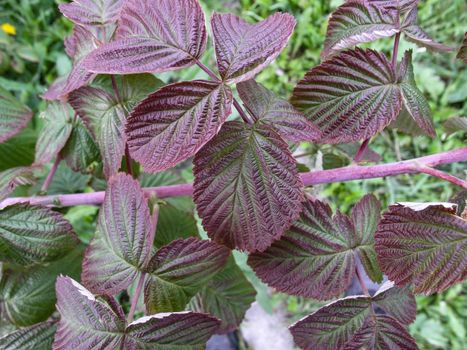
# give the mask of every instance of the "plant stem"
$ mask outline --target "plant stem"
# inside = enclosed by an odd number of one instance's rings
[[[125,158],[127,170],[127,173],[133,177],[132,162],[132,161],[131,157],[129,153],[128,144],[126,144],[125,147]]]
[[[133,320],[136,309],[141,292],[143,287],[146,274],[144,271],[141,275],[139,280],[134,294],[132,299],[129,313],[127,317],[127,322],[128,324],[132,322]]]
[[[318,171],[314,171],[301,174],[302,181],[306,186],[322,184],[383,177],[405,174],[424,173],[427,169],[420,170],[420,166],[430,167],[430,168],[445,164],[461,162],[467,162],[467,146],[463,148],[422,157],[398,162],[369,166],[361,166],[355,165],[334,169]],[[0,202],[0,208],[19,203],[28,202],[32,204],[43,205],[68,206],[83,205],[99,205],[103,202],[105,191],[98,192],[45,196],[8,198]],[[154,193],[159,198],[186,196],[191,196],[193,192],[193,188],[192,184],[180,184],[176,185],[145,188],[145,193]],[[434,175],[434,172],[430,171],[432,175],[439,177],[446,181],[445,172],[442,178],[440,174]]]
[[[195,63],[205,72],[215,81],[220,82],[221,80],[215,73],[200,61],[197,59],[196,58]]]
[[[444,172],[434,168],[429,167],[429,166],[422,165],[414,168],[419,172],[434,176],[444,180],[452,183],[465,189],[467,189],[467,181],[465,181],[457,177]]]
[[[43,192],[46,192],[48,189],[54,177],[60,163],[62,159],[60,155],[57,155],[57,156],[53,165],[44,182],[41,188],[42,193]]]
[[[368,139],[364,140],[361,145],[354,158],[354,161],[358,163],[361,159],[369,143],[370,139],[369,137]]]
[[[357,263],[356,262],[355,273],[357,277],[363,292],[366,296],[370,296],[370,294],[366,285],[363,279],[363,274],[360,270],[359,264]]]
[[[392,58],[392,66],[394,70],[395,71],[397,67],[397,59],[399,46],[400,38],[400,32],[396,34],[394,42]]]

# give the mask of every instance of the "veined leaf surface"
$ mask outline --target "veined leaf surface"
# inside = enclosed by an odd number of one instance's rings
[[[230,88],[223,84],[210,81],[197,80],[195,81],[178,83],[165,86],[142,101],[132,112],[127,121],[126,131],[128,138],[128,143],[131,156],[142,164],[145,170],[149,172],[156,172],[170,168],[194,155],[203,145],[216,135],[222,125],[231,112],[232,94]]]
[[[276,13],[262,21],[255,24],[251,24],[232,14],[226,14],[214,13],[211,19],[212,32],[218,67],[219,72],[223,80],[228,83],[236,83],[251,79],[268,65],[272,61],[277,57],[284,48],[293,32],[295,25],[295,20],[291,15],[283,13]]]
[[[86,59],[85,66],[91,71],[98,73],[121,74],[153,72],[151,73],[162,72],[177,69],[192,65],[201,56],[205,49],[207,37],[203,12],[197,0],[130,0],[125,2],[121,12],[115,41],[104,45],[95,51]]]
[[[31,119],[33,115],[30,109],[19,101],[6,90],[0,86],[0,143],[4,142],[20,132],[24,128]]]
[[[297,218],[302,207],[303,196],[302,185],[294,160],[290,153],[286,142],[282,140],[273,128],[265,124],[246,125],[240,122],[226,122],[218,135],[196,154],[194,161],[194,199],[204,227],[212,239],[229,247],[252,252],[265,250],[288,229],[293,220]]]
[[[323,134],[321,139],[322,143],[348,143],[370,138],[385,128],[398,115],[402,105],[402,98],[395,71],[384,54],[368,49],[364,50],[358,48],[354,50],[343,52],[309,71],[303,80],[299,82],[294,91],[292,99],[292,104],[304,113],[308,119],[320,128]]]
[[[118,20],[121,8],[125,1],[126,0],[75,0],[68,4],[62,4],[58,6],[63,15],[75,23],[84,26],[101,26],[110,24],[115,22]]]
[[[34,167],[14,167],[6,170],[0,173],[0,201],[8,197],[14,190],[17,186],[24,185],[30,185],[35,184],[36,180],[33,173]]]
[[[0,338],[0,350],[15,350],[24,349],[45,350],[49,350],[51,349],[56,329],[54,322],[47,321],[45,322],[39,323],[29,327],[19,329],[12,332],[3,337]]]

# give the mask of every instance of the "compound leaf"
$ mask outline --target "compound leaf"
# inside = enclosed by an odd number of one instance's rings
[[[277,13],[256,24],[251,24],[246,22],[240,18],[231,14],[226,14],[214,13],[211,20],[213,38],[219,72],[223,80],[229,83],[236,83],[251,79],[277,57],[284,48],[293,32],[295,25],[295,20],[291,15],[283,13]]]
[[[215,275],[207,284],[192,300],[189,305],[190,309],[201,312],[210,314],[220,319],[222,323],[217,333],[226,333],[237,329],[243,319],[246,312],[255,300],[256,292],[253,286],[246,278],[235,262],[234,258],[230,257],[224,269]]]
[[[147,201],[138,182],[128,175],[118,174],[110,179],[99,215],[96,236],[91,242],[86,252],[83,267],[82,282],[92,291],[96,293],[113,295],[127,288],[138,276],[149,260],[152,246],[151,237],[156,229],[151,222],[149,209]]]
[[[74,111],[68,104],[61,102],[51,102],[41,116],[44,120],[44,123],[39,135],[36,145],[36,150],[35,163],[40,165],[45,164],[55,159],[55,158],[66,144],[71,134],[73,127],[73,119]]]
[[[13,96],[6,90],[0,86],[0,143],[4,142],[20,132],[28,123],[31,119],[33,115],[32,111],[28,107],[24,105]]]
[[[147,309],[150,314],[158,312],[180,311],[184,309],[186,305],[199,289],[224,267],[231,252],[227,248],[206,240],[200,240],[193,237],[185,239],[178,239],[159,249],[148,265],[147,270],[149,271],[145,286],[144,293],[145,302]]]
[[[322,55],[323,58],[328,58],[332,55],[336,54],[341,50],[347,49],[359,44],[374,41],[380,38],[390,37],[399,32],[399,15],[396,8],[382,6],[382,4],[364,0],[351,0],[346,2],[335,10],[330,17],[323,50]]]
[[[102,46],[89,55],[85,63],[86,68],[96,73],[122,74],[152,72],[162,72],[176,69],[192,65],[201,56],[205,49],[207,37],[203,12],[197,0],[130,0],[125,2],[120,15],[119,25],[116,34],[116,40]]]
[[[184,82],[168,85],[150,95],[139,104],[132,112],[127,122],[126,132],[128,137],[128,143],[131,156],[142,164],[145,170],[149,172],[155,172],[167,169],[192,156],[217,133],[224,122],[231,112],[232,94],[230,89],[227,85],[209,81],[198,80],[189,82]]]
[[[262,85],[257,83],[252,79],[237,84],[238,92],[247,109],[254,118],[260,122],[272,125],[280,134],[284,139],[298,142],[303,141],[318,140],[321,134],[320,130],[309,121],[305,117],[302,113],[298,111],[287,101],[279,98],[271,91],[267,89]]]
[[[354,50],[343,52],[309,71],[303,80],[299,82],[294,91],[291,103],[300,110],[304,112],[307,118],[320,128],[323,134],[321,139],[322,143],[347,143],[370,138],[379,132],[397,117],[401,108],[402,100],[400,89],[397,85],[397,79],[396,74],[390,63],[384,54],[368,49],[364,50],[358,48]]]
[[[379,225],[375,240],[375,246],[381,268],[385,274],[398,285],[414,284],[414,293],[429,294],[442,291],[454,284],[463,281],[467,275],[467,220],[455,215],[449,210],[439,205],[428,205],[412,208],[399,204],[390,206]]]
[[[63,15],[78,25],[87,26],[105,26],[114,23],[118,20],[121,8],[125,1],[123,0],[75,0],[68,4],[62,4],[58,6]]]
[[[76,281],[68,277],[60,276],[57,280],[56,284],[57,302],[57,308],[60,314],[60,320],[58,324],[54,342],[53,349],[68,350],[109,349],[118,349],[122,341],[125,329],[125,322],[117,312],[108,304],[102,300],[98,299]]]
[[[303,199],[302,184],[294,160],[289,151],[287,144],[269,125],[263,124],[246,125],[240,122],[229,122],[224,124],[221,132],[196,154],[194,161],[194,199],[204,227],[210,238],[229,247],[252,252],[265,250],[289,228],[291,223],[299,216]]]
[[[0,260],[6,262],[22,265],[28,265],[45,262],[49,262],[63,256],[76,247],[79,241],[74,232],[70,223],[64,219],[63,215],[49,208],[36,206],[32,206],[25,204],[16,204],[0,210]]]
[[[32,326],[16,330],[0,338],[0,350],[15,350],[24,349],[45,350],[49,350],[51,349],[56,329],[54,322],[47,321],[47,322],[38,323]]]

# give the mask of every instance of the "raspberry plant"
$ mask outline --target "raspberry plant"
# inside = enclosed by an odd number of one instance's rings
[[[297,85],[289,102],[253,80],[283,50],[294,30],[295,18],[279,12],[253,25],[231,14],[213,13],[210,23],[218,71],[201,63],[208,41],[205,17],[197,0],[78,0],[60,6],[61,12],[75,24],[72,35],[65,40],[66,51],[74,63],[69,76],[54,83],[43,96],[48,102],[33,165],[4,170],[0,178],[0,258],[2,262],[0,310],[3,321],[17,328],[0,339],[0,349],[202,349],[211,335],[237,329],[256,293],[231,256],[232,248],[249,253],[248,264],[264,283],[284,293],[332,302],[289,327],[297,345],[304,349],[418,349],[407,328],[417,315],[414,294],[438,293],[467,278],[467,222],[462,203],[396,203],[383,211],[377,197],[369,193],[356,203],[350,215],[333,213],[329,205],[310,195],[305,186],[334,182],[421,172],[436,176],[466,189],[467,182],[434,168],[439,165],[467,161],[467,147],[397,163],[363,166],[369,141],[391,123],[436,137],[429,105],[415,83],[410,50],[397,62],[400,37],[435,51],[452,50],[429,37],[417,23],[417,0],[348,0],[331,15],[320,65],[311,69]],[[353,166],[300,174],[288,145],[302,141],[328,145],[362,141]],[[61,161],[77,172],[90,173],[105,190],[88,193],[45,195]],[[2,88],[0,92],[0,143],[23,130],[33,113]],[[96,231],[89,243],[80,241],[59,208],[84,204],[100,205]],[[165,85],[156,74],[198,65],[210,79],[178,82]],[[18,185],[35,183],[37,171],[50,162],[54,163],[37,197],[7,198]],[[193,157],[194,184],[180,184],[172,168]],[[395,37],[392,57],[357,45],[388,37]],[[189,201],[175,200],[191,194],[209,239],[199,238]],[[355,276],[360,281],[362,294],[341,298]],[[372,296],[365,284],[364,274],[381,286]],[[128,311],[120,303],[125,295],[131,297]],[[465,61],[465,42],[457,57]],[[234,108],[240,119],[230,117]]]

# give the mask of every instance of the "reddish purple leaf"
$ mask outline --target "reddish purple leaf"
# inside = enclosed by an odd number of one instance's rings
[[[390,281],[387,281],[380,287],[373,297],[372,302],[388,314],[395,318],[399,322],[403,324],[408,325],[414,321],[416,317],[416,309],[417,307],[415,297],[411,292],[409,287],[400,288],[394,287],[394,283]]]
[[[0,173],[0,201],[1,201],[9,196],[11,192],[13,192],[16,187],[22,185],[33,185],[36,181],[33,172],[36,168],[32,166],[30,167],[17,167],[8,169]]]
[[[118,174],[109,180],[103,204],[100,211],[96,236],[91,242],[86,251],[83,267],[82,279],[84,284],[95,293],[113,295],[127,288],[137,277],[146,266],[151,252],[152,243],[149,238],[155,230],[152,225],[147,201],[138,182],[128,175]]]
[[[224,84],[208,81],[196,80],[189,82],[182,82],[166,86],[150,95],[133,110],[127,122],[126,131],[131,156],[142,164],[146,172],[156,172],[170,168],[194,155],[203,145],[216,135],[222,125],[231,112],[232,94],[230,88]]]
[[[263,124],[246,125],[240,122],[229,122],[224,124],[220,133],[215,137],[194,157],[194,199],[204,227],[212,239],[229,247],[252,252],[265,250],[288,229],[293,220],[297,218],[302,207],[301,203],[303,200],[302,183],[299,177],[294,158],[290,154],[287,144],[270,126]]]
[[[426,205],[413,209],[399,204],[391,206],[384,215],[375,237],[377,254],[383,272],[398,285],[414,284],[414,293],[429,294],[442,291],[454,284],[463,281],[467,276],[467,221],[453,214],[451,210],[437,204],[431,205]]]
[[[464,38],[462,46],[460,48],[458,53],[456,57],[457,58],[464,61],[464,63],[466,63],[467,65],[467,31],[464,35]]]
[[[295,25],[295,20],[291,15],[283,13],[277,13],[256,24],[251,24],[246,22],[240,18],[231,14],[224,14],[214,13],[211,20],[212,32],[219,72],[223,80],[229,83],[236,83],[251,79],[262,70],[279,55],[286,45],[293,32]]]
[[[349,0],[332,13],[330,18],[323,50],[322,57],[327,58],[338,53],[338,51],[347,49],[359,44],[373,41],[380,38],[390,37],[399,32],[399,14],[397,9],[389,6],[383,6],[378,2],[374,2],[367,0]]]
[[[197,239],[193,238],[182,239],[176,240],[158,250],[149,263],[147,269],[148,273],[144,291],[144,297],[147,310],[150,314],[158,312],[178,311],[183,310],[192,297],[218,272],[222,270],[231,252],[227,248],[210,241]]]
[[[218,329],[220,322],[218,319],[205,314],[186,311],[185,312],[169,313],[162,313],[143,317],[129,324],[127,328],[124,342],[126,350],[141,350],[162,349],[173,350],[180,349],[193,350],[204,349],[207,341]]]
[[[152,72],[163,72],[189,66],[195,63],[201,56],[205,49],[207,39],[203,12],[197,0],[128,0],[122,8],[115,41],[104,45],[90,55],[85,64],[86,68],[93,72],[99,73],[120,74]]]
[[[298,142],[303,141],[318,140],[321,135],[320,131],[317,127],[307,120],[303,114],[295,109],[289,102],[278,97],[274,93],[267,89],[262,85],[257,83],[253,79],[237,84],[238,92],[247,109],[254,118],[256,120],[272,125],[281,135],[284,139]]]
[[[68,76],[60,76],[49,86],[48,90],[43,93],[42,98],[47,101],[61,100],[66,101],[66,97],[62,96],[62,92],[67,82],[67,80]]]
[[[292,99],[292,104],[304,113],[308,119],[320,128],[323,133],[321,143],[346,143],[370,138],[385,128],[400,113],[402,102],[401,91],[397,84],[397,76],[390,63],[384,54],[369,49],[365,50],[357,49],[344,52],[314,68],[306,74],[305,78],[299,82],[294,91]]]
[[[101,26],[114,23],[118,20],[121,8],[125,1],[126,0],[73,0],[70,4],[59,4],[59,8],[63,15],[75,23],[84,26]]]
[[[418,5],[419,0],[368,0],[368,2],[381,8],[394,9],[398,10],[402,15],[414,7]]]
[[[125,321],[121,318],[120,313],[116,313],[111,306],[102,300],[98,299],[80,284],[69,277],[61,276],[57,278],[56,286],[57,302],[57,309],[60,314],[60,320],[58,324],[53,347],[54,350],[78,350],[101,349],[118,349],[123,339],[125,328]]]
[[[31,119],[33,115],[32,111],[25,105],[19,101],[6,90],[0,87],[0,143],[4,142],[19,133],[28,123]]]

